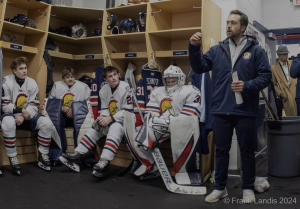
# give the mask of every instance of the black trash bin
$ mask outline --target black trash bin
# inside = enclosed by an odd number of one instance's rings
[[[267,121],[267,135],[268,157],[268,174],[279,177],[291,177],[300,176],[300,117],[294,116],[289,117],[282,117],[282,120],[278,121]]]

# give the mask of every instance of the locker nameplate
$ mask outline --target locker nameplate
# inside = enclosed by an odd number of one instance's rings
[[[125,53],[125,57],[137,57],[137,54],[135,53]]]
[[[22,46],[14,44],[10,44],[10,48],[13,49],[15,49],[22,50]]]
[[[173,51],[173,56],[177,56],[186,55],[189,53],[186,51]]]

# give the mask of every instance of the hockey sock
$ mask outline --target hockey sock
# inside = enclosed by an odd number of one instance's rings
[[[7,116],[3,118],[1,126],[3,135],[4,143],[7,153],[8,156],[10,157],[14,157],[17,155],[16,144],[16,127],[15,120],[14,118],[10,116]]]
[[[38,133],[38,142],[39,146],[38,150],[42,153],[44,154],[48,154],[49,152],[49,148],[51,140],[52,128],[53,125],[52,124],[49,118],[45,117],[41,117],[37,120],[37,124],[35,129],[39,130]]]

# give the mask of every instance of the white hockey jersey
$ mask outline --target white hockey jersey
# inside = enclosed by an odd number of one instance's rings
[[[201,102],[201,97],[199,89],[192,85],[184,85],[174,92],[169,95],[167,95],[165,87],[159,87],[152,91],[150,96],[150,100],[146,106],[146,112],[150,112],[154,116],[159,116],[166,111],[169,111],[170,115],[177,116],[191,116],[195,115],[200,118],[201,114],[200,110]]]
[[[72,102],[75,101],[85,101],[89,100],[91,91],[87,84],[84,83],[77,80],[76,79],[74,84],[70,89],[69,86],[63,81],[59,81],[55,82],[51,91],[49,94],[48,98],[50,99],[54,98],[58,99],[62,99],[63,105],[69,107],[71,107]]]
[[[112,95],[112,91],[110,85],[104,85],[101,89],[99,93],[101,101],[101,111],[100,115],[103,116],[113,116],[116,121],[119,122],[123,122],[125,111],[129,111],[132,112],[133,110],[133,104],[132,93],[133,93],[128,84],[123,81],[120,81],[118,86]]]
[[[31,78],[27,77],[26,78],[21,88],[15,79],[15,75],[7,75],[9,76],[5,76],[2,80],[2,111],[5,113],[12,113],[13,115],[13,111],[15,107],[21,108],[25,108],[29,113],[31,117],[31,118],[37,114],[38,114],[38,110],[40,103],[39,103],[37,95],[39,90],[36,81]],[[17,113],[14,115],[21,115],[21,113]]]

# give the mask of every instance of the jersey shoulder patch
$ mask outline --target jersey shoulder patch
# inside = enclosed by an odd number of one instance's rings
[[[4,78],[6,77],[2,78],[2,83],[3,85],[6,81],[6,78]]]
[[[194,90],[199,91],[200,91],[196,86],[192,85],[191,85]]]
[[[128,87],[127,85],[126,90],[127,92],[132,93],[132,90],[129,85]]]

